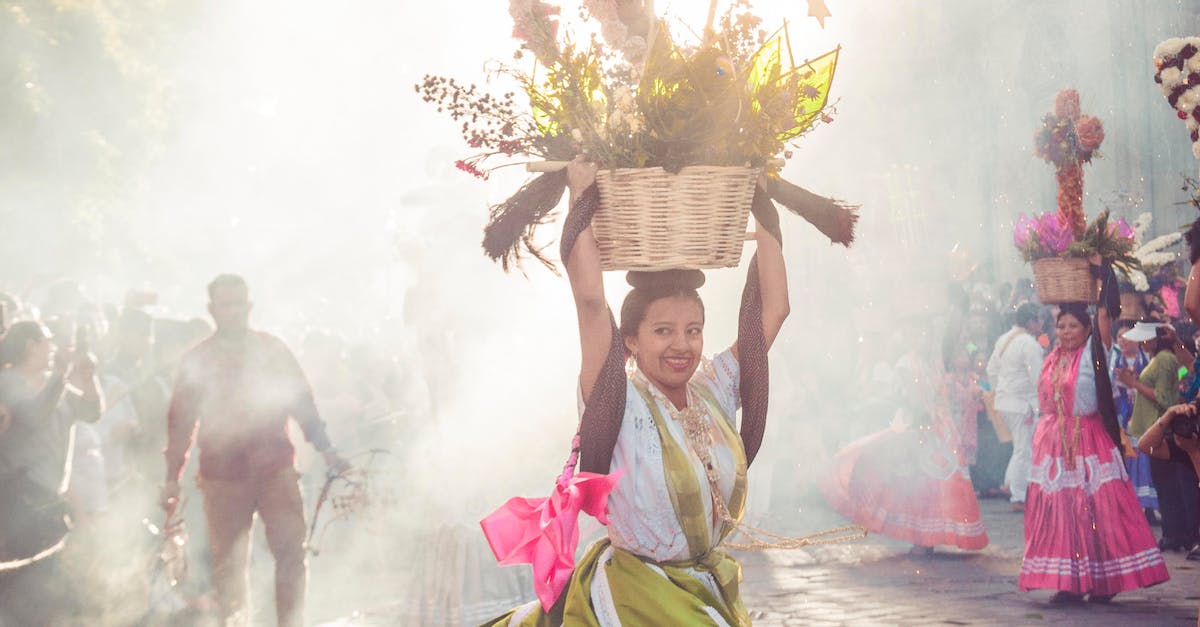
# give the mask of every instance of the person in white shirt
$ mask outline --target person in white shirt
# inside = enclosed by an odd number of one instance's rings
[[[1005,481],[1010,491],[1013,511],[1023,511],[1032,457],[1032,442],[1038,407],[1038,382],[1044,359],[1044,351],[1035,338],[1042,330],[1042,319],[1039,304],[1025,303],[1016,309],[1014,327],[998,339],[987,366],[987,373],[995,394],[995,407],[1001,414],[1012,435],[1013,451],[1005,473]]]

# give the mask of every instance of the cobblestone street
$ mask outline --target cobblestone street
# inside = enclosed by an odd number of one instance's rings
[[[1120,594],[1109,604],[1050,604],[1051,591],[1018,592],[1017,581],[1023,549],[1022,515],[1011,511],[1007,500],[985,499],[979,503],[991,544],[981,551],[969,552],[939,547],[933,556],[910,556],[910,545],[876,534],[857,541],[787,551],[737,552],[743,567],[742,597],[756,627],[843,625],[1121,625],[1195,625],[1200,604],[1200,562],[1185,561],[1183,553],[1172,552],[1165,555],[1171,579],[1163,585]],[[419,580],[429,582],[441,575],[453,585],[409,590],[397,597],[394,585],[356,587],[336,593],[337,583],[318,574],[314,581],[312,598],[327,602],[339,595],[360,609],[337,620],[316,620],[326,627],[378,627],[396,625],[474,625],[533,598],[528,567],[496,568],[476,529],[456,526],[445,549],[432,543],[432,557]],[[846,521],[811,497],[796,511],[750,522],[770,530],[798,536],[846,525]],[[585,544],[603,531],[597,527],[584,537]],[[444,565],[457,564],[457,575],[448,576]],[[394,580],[394,572],[379,579]],[[429,590],[443,591],[431,596]]]
[[[1050,605],[1051,591],[1018,592],[1017,581],[1023,547],[1022,515],[1011,512],[1007,501],[991,499],[979,502],[991,543],[984,551],[968,552],[940,548],[933,556],[909,556],[909,545],[876,535],[853,543],[815,547],[806,551],[781,551],[739,555],[744,567],[743,597],[756,625],[1019,625],[1056,624],[1121,625],[1195,625],[1200,598],[1200,562],[1187,562],[1181,552],[1165,555],[1172,579],[1161,586],[1120,594],[1108,605],[1087,604]],[[832,526],[844,523],[826,513]]]

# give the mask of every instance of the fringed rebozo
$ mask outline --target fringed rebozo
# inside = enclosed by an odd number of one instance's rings
[[[737,343],[740,368],[739,387],[742,409],[742,417],[740,430],[748,466],[753,463],[763,440],[769,401],[769,360],[762,319],[762,298],[756,251],[750,262],[739,313]],[[751,210],[759,226],[782,244],[778,212],[764,190],[760,187],[755,190]]]
[[[849,205],[833,199],[820,196],[776,176],[766,178],[766,190],[771,198],[812,224],[834,243],[849,247],[854,239],[854,229],[858,217],[858,205]]]
[[[609,310],[610,342],[609,351],[588,399],[580,423],[580,471],[607,474],[611,469],[611,461],[622,423],[626,404],[627,381],[625,371],[625,347],[614,317]],[[569,259],[574,246],[582,232],[589,226],[599,205],[599,191],[594,183],[582,192],[565,218],[560,243],[560,256],[565,265]]]
[[[531,180],[505,201],[489,209],[489,221],[485,228],[482,246],[486,255],[494,261],[498,261],[506,272],[514,265],[520,267],[522,258],[522,247],[529,254],[551,270],[557,272],[555,264],[543,254],[542,248],[536,245],[533,238],[538,226],[548,221],[549,214],[558,205],[566,188],[567,178],[565,169],[559,171],[544,173]]]

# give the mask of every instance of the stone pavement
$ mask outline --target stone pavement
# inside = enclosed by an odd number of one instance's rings
[[[1123,625],[1195,625],[1200,604],[1200,562],[1187,562],[1180,552],[1165,555],[1172,580],[1156,587],[1120,594],[1108,605],[1082,603],[1065,606],[1049,604],[1050,591],[1018,592],[1017,580],[1023,548],[1022,515],[1011,511],[1007,501],[990,499],[979,502],[991,543],[983,551],[971,552],[940,548],[931,556],[909,556],[910,545],[877,535],[845,544],[820,546],[805,550],[739,554],[745,572],[741,592],[756,626],[821,625],[1047,625],[1052,624]],[[833,528],[846,522],[822,507],[796,515],[807,520],[806,529],[788,531],[805,534],[821,529],[817,522]],[[771,520],[759,525],[771,529]]]
[[[1122,593],[1110,605],[1078,604],[1066,606],[1048,604],[1051,591],[1019,592],[1016,585],[1023,548],[1023,515],[1011,512],[1007,500],[985,499],[979,504],[991,543],[977,553],[940,548],[931,556],[909,556],[910,545],[877,535],[848,543],[811,547],[803,550],[735,553],[743,567],[742,597],[756,627],[803,625],[1090,625],[1196,625],[1200,598],[1200,562],[1187,562],[1180,552],[1165,555],[1172,580],[1154,588]],[[334,573],[331,562],[315,560],[309,598],[310,621],[326,627],[378,627],[398,625],[473,625],[533,598],[528,566],[498,568],[475,526],[451,525],[421,541],[427,556],[412,555],[376,566]],[[805,494],[784,507],[776,501],[773,517],[749,523],[773,531],[798,536],[846,525],[846,521],[830,510],[816,494]],[[583,536],[583,545],[604,531],[594,524]],[[397,564],[411,570],[406,578],[394,570]],[[262,624],[270,623],[264,607]]]

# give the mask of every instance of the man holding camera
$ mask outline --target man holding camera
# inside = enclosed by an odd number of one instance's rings
[[[1181,468],[1183,476],[1195,482],[1200,470],[1200,416],[1195,403],[1180,404],[1169,407],[1147,430],[1138,442],[1138,449],[1153,458],[1187,465]],[[1200,559],[1200,546],[1189,551],[1187,558],[1191,560]],[[1200,503],[1190,503],[1190,507],[1199,507]]]

